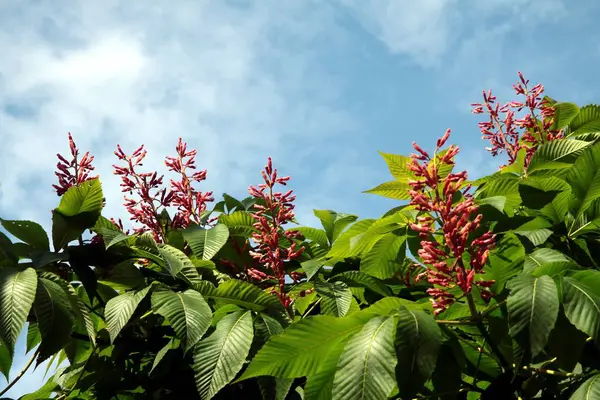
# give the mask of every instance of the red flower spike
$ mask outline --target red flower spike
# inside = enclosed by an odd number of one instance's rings
[[[476,114],[489,113],[489,120],[478,123],[483,139],[490,141],[491,147],[486,148],[494,157],[504,152],[508,155],[508,166],[516,162],[518,154],[521,149],[525,149],[525,168],[529,165],[531,158],[539,146],[546,142],[558,139],[563,136],[562,131],[552,129],[555,111],[553,107],[545,102],[542,96],[545,88],[539,83],[529,90],[528,86],[529,80],[525,79],[522,73],[518,72],[520,82],[513,85],[516,94],[525,97],[524,101],[511,101],[501,106],[495,103],[496,97],[492,95],[491,90],[483,93],[483,103],[474,103],[472,112]],[[520,112],[525,108],[529,112],[520,119],[515,116],[515,111]],[[502,118],[500,114],[505,114]]]
[[[277,282],[277,290],[272,291],[284,306],[288,307],[293,299],[284,291],[286,274],[285,267],[286,263],[299,257],[304,252],[304,247],[297,249],[294,241],[289,248],[280,248],[280,238],[293,239],[300,234],[295,231],[285,231],[282,226],[295,218],[294,207],[292,203],[295,199],[292,190],[282,193],[273,191],[275,185],[285,185],[291,177],[278,177],[277,170],[273,168],[272,161],[269,156],[266,166],[261,174],[265,183],[257,186],[250,186],[248,190],[250,195],[265,202],[265,206],[257,205],[253,207],[254,211],[251,215],[256,221],[253,226],[257,229],[257,233],[253,234],[253,240],[257,245],[249,254],[265,269],[272,272],[272,276]],[[263,280],[262,275],[255,273],[255,269],[247,268],[246,272],[249,277],[254,279]],[[295,281],[301,280],[302,275],[293,271],[289,276]]]
[[[71,133],[68,133],[69,146],[71,155],[71,162],[61,155],[57,154],[59,160],[55,174],[58,178],[58,184],[53,185],[53,187],[59,196],[62,196],[70,187],[79,185],[88,180],[97,178],[97,176],[90,177],[89,173],[95,169],[92,165],[94,157],[89,154],[89,152],[86,152],[81,159],[78,159],[79,151],[72,137]]]
[[[415,206],[420,211],[425,211],[433,215],[417,217],[417,223],[411,223],[410,228],[419,234],[422,239],[418,253],[427,270],[420,274],[419,279],[427,275],[427,282],[435,286],[427,291],[432,298],[432,304],[436,315],[442,313],[455,301],[454,296],[447,291],[450,288],[459,287],[465,295],[471,292],[473,285],[480,286],[483,299],[488,299],[491,294],[487,289],[492,285],[494,281],[481,281],[475,282],[476,274],[481,274],[488,259],[490,250],[495,245],[495,236],[489,231],[476,238],[471,238],[482,222],[482,214],[476,215],[478,208],[468,190],[462,190],[463,197],[460,202],[453,204],[454,194],[461,191],[461,187],[468,177],[466,171],[450,174],[442,179],[439,173],[439,168],[434,168],[435,165],[454,165],[454,157],[460,149],[452,145],[442,157],[437,155],[432,159],[417,145],[413,145],[419,153],[411,155],[412,160],[408,165],[417,177],[425,177],[425,180],[412,180],[408,182],[412,189],[408,191],[411,198],[410,204]],[[441,244],[433,238],[435,221],[437,221],[445,242]],[[447,131],[437,142],[437,151],[448,139],[451,131]],[[471,261],[469,266],[463,265],[463,254],[469,252]],[[483,95],[488,99],[492,98],[491,93]]]

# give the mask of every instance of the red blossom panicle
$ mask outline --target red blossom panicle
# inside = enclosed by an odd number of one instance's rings
[[[279,177],[276,169],[273,168],[270,157],[262,175],[264,183],[257,186],[250,186],[249,193],[254,197],[263,201],[264,205],[255,204],[252,216],[256,221],[253,226],[258,230],[253,235],[253,240],[257,245],[250,254],[269,274],[254,268],[247,269],[247,274],[257,280],[273,278],[277,281],[278,289],[274,292],[284,307],[288,307],[292,301],[289,295],[284,291],[285,285],[285,267],[286,263],[300,256],[304,250],[303,246],[298,249],[293,239],[299,236],[297,231],[286,231],[281,227],[294,219],[294,207],[292,203],[295,199],[292,189],[284,193],[274,192],[273,188],[278,184],[285,185],[289,181],[290,177]],[[292,244],[287,248],[280,247],[281,238],[288,238]],[[299,279],[301,276],[292,276],[292,279]]]
[[[418,233],[422,240],[418,254],[426,268],[426,272],[419,274],[419,278],[427,277],[428,282],[435,286],[427,291],[432,297],[433,308],[436,315],[448,308],[456,299],[447,289],[459,287],[465,295],[471,292],[473,285],[479,286],[483,297],[488,299],[490,294],[487,290],[494,281],[476,281],[475,276],[482,273],[489,256],[490,250],[495,244],[495,236],[489,231],[478,237],[472,237],[481,224],[482,214],[477,214],[478,208],[469,192],[470,186],[462,188],[467,178],[466,171],[441,176],[440,171],[442,167],[454,165],[454,158],[460,149],[452,145],[444,152],[439,152],[451,133],[448,129],[443,137],[438,140],[435,154],[432,158],[414,142],[413,146],[418,153],[411,155],[411,161],[407,166],[418,178],[409,182],[411,200],[410,204],[428,215],[418,216],[416,223],[410,223],[411,229]],[[460,200],[453,203],[456,193],[460,193]],[[467,253],[470,260],[467,265],[463,257]]]
[[[172,194],[162,187],[163,183],[163,175],[159,176],[157,172],[139,172],[135,169],[140,167],[146,155],[143,144],[130,156],[126,155],[118,144],[117,151],[114,152],[118,159],[123,162],[123,166],[114,165],[114,174],[120,176],[122,180],[121,186],[124,193],[131,195],[135,195],[136,199],[124,195],[125,202],[124,205],[131,216],[131,220],[142,225],[142,226],[133,230],[137,233],[140,232],[150,231],[158,242],[164,242],[165,235],[158,208],[170,206]]]
[[[171,201],[172,205],[177,207],[177,212],[173,218],[172,225],[175,228],[184,228],[192,223],[197,224],[201,224],[201,217],[207,206],[207,203],[213,201],[212,192],[199,192],[192,186],[194,182],[198,183],[204,181],[207,175],[207,170],[197,171],[190,175],[188,174],[188,170],[196,170],[195,162],[196,150],[187,150],[187,143],[182,142],[181,137],[176,148],[177,157],[166,157],[165,164],[169,170],[179,174],[180,180],[171,180]]]
[[[72,137],[71,133],[68,133],[69,142],[71,157],[72,157],[70,161],[60,154],[56,154],[59,160],[55,174],[58,178],[58,184],[53,185],[58,195],[61,196],[72,186],[76,186],[88,180],[97,178],[97,176],[89,177],[90,172],[94,170],[92,163],[94,157],[87,152],[79,159],[79,151]]]
[[[484,139],[490,141],[492,147],[486,148],[494,157],[504,152],[508,155],[508,165],[513,164],[517,159],[518,154],[521,149],[525,149],[525,167],[527,166],[539,145],[562,137],[562,131],[552,129],[555,110],[542,96],[544,88],[540,83],[529,89],[528,82],[519,71],[518,75],[520,79],[513,87],[517,95],[525,98],[521,101],[512,101],[502,105],[496,103],[496,96],[492,95],[492,91],[483,91],[483,103],[474,103],[472,112],[476,114],[488,113],[489,119],[478,124]],[[525,115],[518,119],[515,113],[521,113],[525,109]]]

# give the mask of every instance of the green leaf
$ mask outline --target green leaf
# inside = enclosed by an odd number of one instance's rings
[[[382,152],[380,151],[379,153],[384,159],[392,176],[396,179],[400,181],[407,181],[415,178],[414,172],[410,170],[407,166],[412,161],[410,157]]]
[[[202,282],[198,285],[194,285],[194,288],[205,297],[221,300],[227,303],[239,305],[252,310],[259,311],[267,309],[283,310],[282,306],[277,297],[267,293],[250,283],[234,279],[221,283],[217,288],[208,282]]]
[[[594,400],[600,398],[600,374],[596,374],[591,377],[582,384],[571,396],[568,400]]]
[[[406,236],[393,233],[389,233],[379,238],[364,256],[361,260],[360,265],[360,270],[365,273],[380,279],[387,279],[393,277],[402,267],[402,262],[405,255],[405,248]]]
[[[573,277],[565,277],[562,281],[563,307],[566,315],[569,320],[576,328],[592,337],[596,341],[600,340],[600,294],[585,283]]]
[[[256,229],[252,226],[256,221],[249,212],[245,211],[236,211],[230,214],[221,214],[219,217],[219,222],[227,227],[231,235],[240,235],[244,237],[249,237]]]
[[[185,353],[198,342],[206,332],[211,325],[212,311],[202,296],[196,291],[190,289],[183,292],[175,292],[168,290],[155,291],[152,295],[152,306],[155,312],[166,318],[169,322],[182,342]]]
[[[348,341],[339,360],[333,384],[333,400],[369,399],[387,399],[396,385],[395,368],[397,361],[394,346],[394,318],[388,317],[376,317],[367,322],[363,328]]]
[[[149,373],[150,375],[160,363],[169,350],[174,349],[174,343],[176,339],[171,339],[166,345],[157,352],[153,362],[152,367]]]
[[[307,239],[311,241],[315,242],[325,249],[329,248],[329,244],[327,234],[324,230],[310,227],[299,227],[295,228],[288,229],[288,231],[296,231],[298,232]]]
[[[106,326],[110,336],[111,343],[113,343],[122,329],[128,322],[133,315],[138,305],[145,298],[152,286],[148,286],[140,290],[127,292],[112,298],[107,302],[105,310]]]
[[[345,318],[338,318],[325,315],[311,316],[291,325],[282,333],[271,338],[258,352],[242,376],[239,380],[243,380],[258,376],[270,375],[285,378],[292,378],[317,375],[323,361],[334,347],[360,329],[365,323],[364,317],[360,312]]]
[[[248,354],[254,337],[251,311],[239,311],[226,316],[218,323],[215,331],[208,337],[197,344],[194,350],[194,362],[193,367],[195,374],[196,385],[202,399],[206,400],[210,399],[232,380],[241,369]]]
[[[310,281],[314,276],[321,268],[325,264],[326,260],[320,259],[311,259],[301,263],[302,268],[305,273],[306,273],[307,281]]]
[[[108,274],[104,276],[98,281],[109,286],[118,291],[131,289],[145,285],[145,280],[142,273],[134,264],[131,260],[128,260],[118,263],[105,273]]]
[[[350,309],[352,297],[352,293],[346,284],[342,282],[328,282],[324,283],[316,283],[315,288],[317,292],[321,297],[321,309],[323,314],[330,315],[337,317],[342,317],[346,315]]]
[[[547,345],[549,358],[555,358],[554,364],[559,368],[568,372],[572,372],[579,361],[586,343],[587,335],[580,331],[569,322],[563,312],[560,312],[554,328],[551,333]]]
[[[398,363],[396,367],[396,374],[400,396],[404,398],[412,396],[420,389],[426,380],[430,378],[435,369],[439,352],[442,342],[442,334],[434,318],[422,311],[410,310],[402,306],[399,310],[395,341]]]
[[[338,361],[344,349],[346,342],[344,341],[340,341],[333,345],[328,354],[320,363],[316,374],[308,376],[306,384],[304,388],[304,400],[331,400],[334,379],[336,374]]]
[[[502,196],[506,198],[504,211],[507,215],[512,216],[515,208],[521,204],[521,199],[518,188],[520,180],[513,175],[505,174],[499,178],[486,182],[477,193],[477,197],[489,198],[490,197]]]
[[[548,275],[553,276],[556,274],[561,274],[572,268],[576,268],[577,266],[573,261],[560,252],[552,249],[545,248],[541,248],[526,256],[524,264],[524,272],[532,274],[534,276]]]
[[[577,202],[575,208],[575,218],[579,218],[592,203],[596,199],[600,198],[600,143],[590,147],[578,158],[573,166],[569,171],[567,176],[567,180],[571,185],[573,192],[576,196]]]
[[[67,294],[59,284],[48,279],[40,277],[38,281],[36,295],[34,304],[34,308],[42,338],[37,363],[38,365],[49,357],[56,353],[67,345],[70,341],[74,318],[70,303]]]
[[[573,119],[565,130],[565,136],[569,136],[576,137],[590,133],[600,132],[600,106],[593,104],[587,105],[581,108],[577,116]]]
[[[551,129],[559,130],[566,127],[576,118],[580,111],[580,108],[574,103],[561,102],[553,105],[554,109],[554,122]]]
[[[360,220],[354,224],[340,236],[337,238],[328,254],[329,257],[340,257],[340,258],[360,255],[360,251],[356,251],[365,249],[360,242],[364,238],[366,233],[376,220],[372,219]]]
[[[174,276],[175,276],[185,269],[195,269],[194,265],[186,255],[180,250],[172,246],[165,244],[159,244],[159,252],[162,258],[164,259],[167,270]]]
[[[544,349],[557,318],[560,304],[557,289],[552,278],[548,276],[534,277],[526,275],[522,275],[509,282],[510,294],[507,299],[507,303],[510,332],[513,337],[526,336],[527,344],[530,348],[532,357],[536,356]]]
[[[397,200],[407,200],[411,198],[408,192],[411,188],[407,182],[399,181],[389,181],[381,184],[371,189],[362,192],[365,193],[380,195],[380,196]]]
[[[538,170],[547,169],[569,168],[582,153],[586,147],[590,146],[591,142],[569,139],[559,139],[544,144],[538,147],[531,159],[528,169],[528,173]]]
[[[199,227],[193,227],[185,229],[183,232],[184,239],[188,242],[194,254],[199,258],[205,260],[210,260],[224,245],[229,237],[229,231],[226,225],[222,224],[218,224],[211,229],[207,229]]]
[[[355,283],[383,296],[391,296],[392,292],[383,282],[376,278],[363,272],[357,271],[346,271],[334,276],[331,279],[344,281],[345,282]]]
[[[26,343],[26,352],[28,353],[38,345],[41,341],[41,334],[39,330],[38,324],[39,323],[35,322],[28,323],[28,327]]]
[[[0,338],[6,345],[12,354],[18,336],[24,326],[36,295],[37,282],[37,274],[32,268],[28,268],[22,271],[15,268],[0,268]]]
[[[357,216],[352,214],[340,213],[330,210],[313,210],[315,216],[319,218],[327,234],[330,244],[336,241],[337,239],[342,233],[347,226],[357,220]]]
[[[498,293],[502,291],[507,281],[521,272],[523,265],[523,261],[525,254],[525,249],[517,237],[513,233],[508,233],[502,238],[491,252],[489,260],[489,265],[485,270],[486,272],[484,276],[485,280],[495,280],[496,282],[492,287],[493,292]]]
[[[65,216],[70,217],[85,213],[98,213],[102,210],[104,198],[100,181],[97,179],[91,179],[76,186],[70,187],[67,191],[61,198],[60,204],[56,210]]]
[[[16,221],[4,220],[0,218],[0,224],[11,234],[22,241],[39,250],[49,251],[50,250],[48,237],[41,225],[31,221]]]
[[[9,374],[12,366],[13,358],[10,350],[7,345],[0,341],[0,372],[5,377],[8,382],[9,380]]]

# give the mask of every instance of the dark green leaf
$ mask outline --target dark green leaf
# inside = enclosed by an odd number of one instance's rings
[[[41,225],[31,221],[14,221],[4,220],[0,218],[0,224],[12,235],[35,248],[39,250],[50,251],[48,237]]]
[[[105,310],[106,328],[109,333],[111,342],[114,342],[121,330],[128,322],[133,315],[138,305],[145,298],[152,286],[148,286],[140,290],[127,292],[112,298],[107,302]]]

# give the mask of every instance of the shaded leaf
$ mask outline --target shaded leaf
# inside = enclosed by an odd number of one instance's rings
[[[107,302],[105,310],[106,326],[110,336],[111,342],[114,342],[121,330],[128,322],[133,315],[138,305],[145,298],[152,286],[148,286],[140,290],[127,292],[112,298]]]
[[[49,251],[50,250],[48,237],[41,225],[31,221],[15,221],[5,220],[0,218],[0,223],[9,233],[26,243],[39,250]]]

